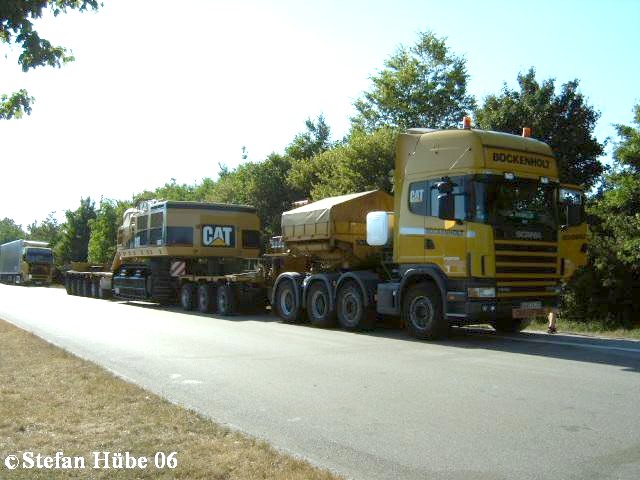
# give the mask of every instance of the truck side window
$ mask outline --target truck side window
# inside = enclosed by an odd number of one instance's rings
[[[455,219],[466,220],[468,216],[466,206],[467,205],[465,193],[465,181],[464,177],[451,177],[452,182],[457,185],[453,189],[455,209]],[[429,202],[428,208],[429,216],[438,217],[438,197],[440,194],[436,186],[441,180],[439,179],[435,179],[428,182]]]
[[[408,204],[410,211],[415,214],[425,216],[427,213],[427,196],[428,194],[426,181],[412,182],[409,187]]]

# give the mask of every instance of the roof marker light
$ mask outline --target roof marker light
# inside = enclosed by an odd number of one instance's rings
[[[463,119],[462,123],[463,129],[471,129],[471,121],[472,121],[470,116],[464,116]]]
[[[523,127],[522,132],[522,137],[527,138],[531,137],[531,128],[529,127]]]

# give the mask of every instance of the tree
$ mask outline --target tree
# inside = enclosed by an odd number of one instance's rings
[[[562,85],[559,94],[555,93],[555,79],[549,79],[539,83],[535,77],[535,69],[531,68],[527,73],[517,75],[519,90],[511,90],[505,83],[500,95],[491,95],[486,98],[482,107],[475,111],[476,121],[480,128],[510,133],[519,135],[524,127],[531,127],[533,136],[550,145],[558,161],[561,181],[585,186],[587,188],[593,187],[603,173],[603,166],[597,159],[604,153],[604,145],[598,142],[593,132],[600,115],[586,100],[578,90],[579,80],[573,80]]]
[[[566,315],[579,319],[604,319],[613,326],[631,327],[638,324],[640,312],[640,171],[638,162],[640,149],[640,105],[635,105],[634,126],[616,125],[620,140],[614,148],[614,168],[604,179],[600,192],[591,201],[588,210],[591,217],[589,251],[589,263],[571,282],[564,302]]]
[[[261,221],[263,231],[268,235],[280,233],[280,217],[282,212],[290,209],[296,195],[286,182],[287,176],[292,164],[289,157],[273,153],[261,162],[249,162],[242,164],[219,179],[214,188],[205,200],[224,203],[247,204],[255,206]]]
[[[118,201],[102,198],[94,219],[89,220],[90,235],[88,243],[88,262],[102,264],[111,262],[115,256],[117,239],[117,233],[125,210],[132,205],[128,202]]]
[[[24,72],[40,66],[47,66],[58,67],[75,59],[64,47],[52,45],[48,40],[41,38],[34,28],[33,21],[42,17],[43,13],[48,10],[56,16],[69,10],[85,11],[89,9],[97,10],[100,4],[97,0],[23,0],[21,1],[3,1],[0,5],[0,42],[10,45],[19,45],[21,52],[18,62]],[[31,105],[34,100],[24,89],[12,94],[4,94],[0,96],[0,119],[20,118],[24,113],[31,114]]]
[[[89,221],[96,218],[95,203],[88,197],[85,199],[81,197],[80,205],[75,211],[67,210],[65,213],[66,221],[63,226],[60,239],[55,248],[55,254],[62,265],[72,261],[82,262],[87,261],[88,251],[88,246],[90,234]]]
[[[623,165],[633,168],[636,172],[640,172],[640,104],[634,106],[634,122],[637,127],[621,125],[616,125],[616,129],[622,140],[616,144],[614,150],[614,157]]]
[[[12,219],[6,217],[0,221],[0,244],[2,244],[19,239],[22,239],[26,238],[26,234],[22,229],[21,225],[16,224]]]
[[[39,223],[35,221],[27,227],[29,239],[37,241],[43,241],[49,243],[49,245],[53,247],[59,240],[61,232],[61,227],[54,215],[55,212],[51,212],[43,221]]]
[[[325,197],[376,189],[380,189],[391,192],[392,188],[392,171],[394,167],[395,145],[399,130],[389,127],[384,127],[370,133],[358,128],[353,129],[345,142],[314,157],[309,162],[299,162],[294,165],[288,177],[288,183],[301,191],[307,191],[313,200],[318,200]]]
[[[309,118],[305,121],[306,131],[300,133],[295,136],[293,141],[285,148],[285,155],[297,160],[303,160],[308,159],[325,151],[331,148],[332,145],[330,140],[331,128],[327,125],[323,115],[319,115],[315,122]]]
[[[414,127],[449,128],[459,124],[465,114],[475,108],[475,101],[472,96],[467,95],[467,82],[469,77],[466,70],[466,59],[451,54],[445,43],[445,38],[440,39],[428,31],[419,34],[417,42],[409,48],[401,46],[397,52],[384,62],[385,68],[378,74],[370,77],[373,85],[354,105],[358,113],[352,120],[356,126],[364,127],[369,133],[383,126],[397,127],[403,129]]]

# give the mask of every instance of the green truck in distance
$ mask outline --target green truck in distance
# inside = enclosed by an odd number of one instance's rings
[[[53,270],[54,268],[52,251],[49,247],[48,243],[28,240],[17,240],[0,245],[0,282],[14,284],[18,285],[23,284],[32,284],[49,285],[52,281]]]

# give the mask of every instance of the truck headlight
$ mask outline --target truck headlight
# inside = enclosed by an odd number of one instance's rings
[[[492,298],[496,297],[496,291],[495,287],[476,287],[472,288],[468,288],[468,297],[483,298]]]

